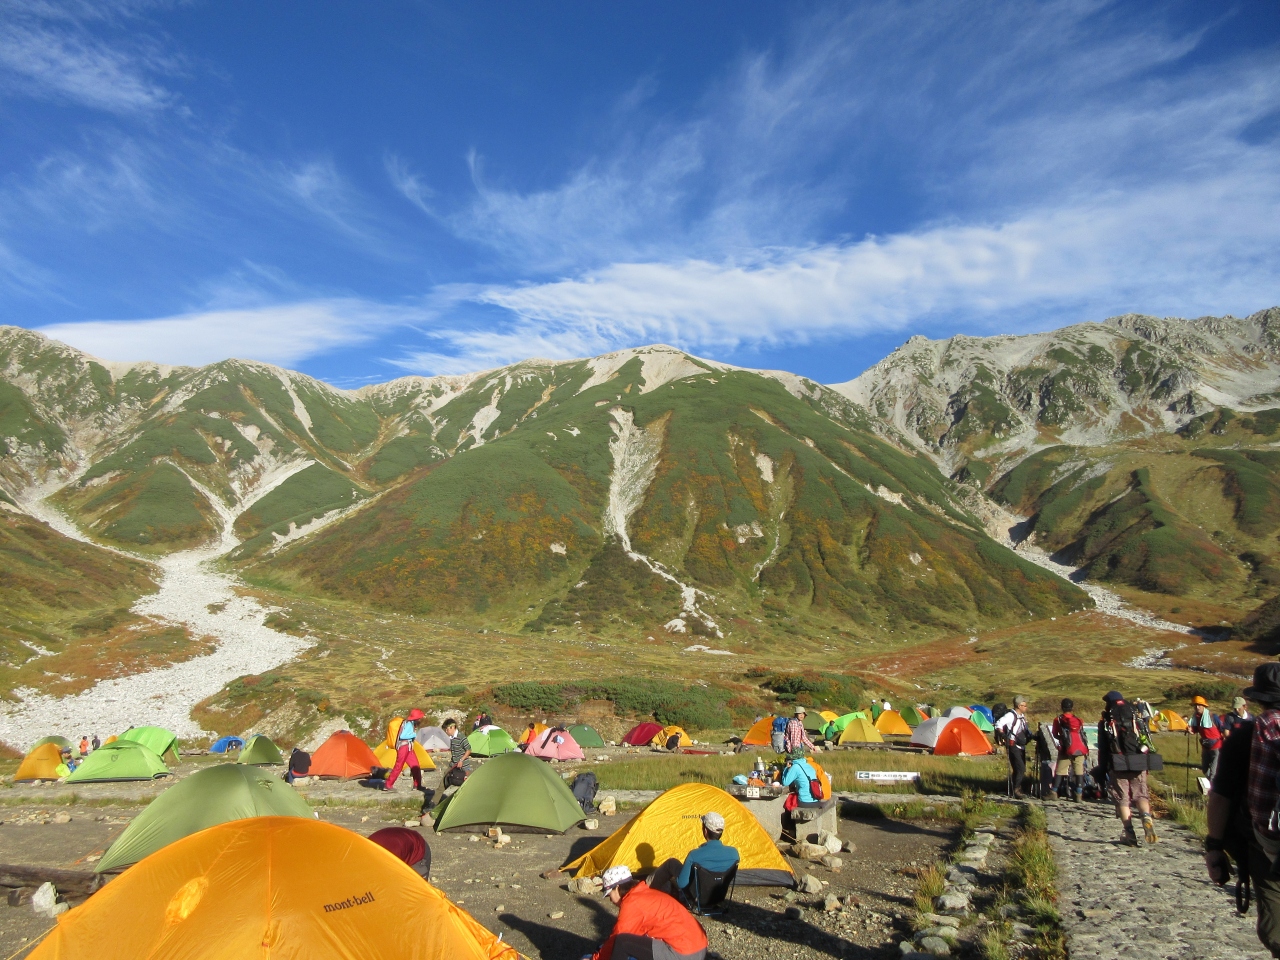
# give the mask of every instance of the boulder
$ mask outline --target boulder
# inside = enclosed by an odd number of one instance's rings
[[[842,858],[830,855],[821,857],[820,862],[829,869],[834,870],[838,870],[842,868],[843,864]]]
[[[785,919],[798,920],[802,918],[802,911],[800,907],[794,905],[786,907],[784,913]]]
[[[827,847],[805,841],[800,841],[790,846],[790,853],[797,858],[817,862],[830,853]]]
[[[819,832],[817,839],[818,844],[825,847],[827,851],[832,854],[837,854],[842,852],[843,846],[842,841],[834,833],[824,830]]]
[[[797,888],[801,894],[816,894],[822,892],[822,884],[820,880],[810,874],[802,874],[799,878]]]
[[[833,894],[829,894],[824,898],[823,907],[824,911],[829,912],[836,912],[842,909],[842,905],[837,895]]]
[[[967,913],[970,908],[969,897],[964,893],[954,891],[944,893],[935,900],[935,907],[939,912],[957,914]]]
[[[933,936],[923,938],[920,942],[920,947],[928,953],[934,956],[950,956],[951,951],[950,946],[947,942],[939,937]]]
[[[607,795],[601,799],[597,805],[599,813],[604,816],[614,816],[617,812],[617,805],[616,798],[611,795]]]
[[[32,896],[31,903],[34,912],[38,915],[48,919],[52,919],[69,909],[69,904],[57,902],[57,890],[51,882],[46,882],[39,887]]]

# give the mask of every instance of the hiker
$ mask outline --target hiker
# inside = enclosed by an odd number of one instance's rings
[[[1074,704],[1070,698],[1064,698],[1060,705],[1062,711],[1052,724],[1052,735],[1057,747],[1057,760],[1054,779],[1048,796],[1056,798],[1064,781],[1069,774],[1071,793],[1075,802],[1081,802],[1083,798],[1085,763],[1089,750],[1083,735],[1083,722],[1073,714]]]
[[[1234,698],[1232,710],[1220,718],[1220,724],[1224,737],[1228,737],[1238,731],[1252,719],[1247,708],[1247,703],[1244,697],[1238,696]]]
[[[689,889],[692,882],[694,866],[700,866],[709,871],[718,873],[727,871],[740,861],[739,850],[720,841],[725,829],[725,819],[720,813],[712,811],[704,814],[701,819],[704,843],[690,852],[683,863],[676,858],[670,858],[660,865],[649,877],[647,882],[650,887],[675,896]]]
[[[90,745],[87,737],[82,735],[78,748],[80,756],[83,757],[87,755],[90,751]]]
[[[802,747],[812,751],[817,749],[808,736],[804,726],[806,711],[803,706],[797,705],[795,709],[793,718],[787,722],[784,733],[783,742],[783,753],[789,754]]]
[[[520,741],[521,747],[526,747],[532,744],[537,734],[537,724],[534,722],[530,722],[523,734]]]
[[[1228,850],[1240,871],[1239,884],[1251,881],[1257,908],[1257,936],[1274,957],[1280,957],[1280,877],[1272,873],[1280,856],[1280,785],[1276,784],[1280,766],[1280,662],[1261,663],[1254,671],[1253,684],[1244,691],[1245,696],[1261,706],[1261,713],[1245,721],[1224,743],[1207,801],[1204,858],[1210,880],[1221,886],[1228,882],[1231,872]],[[1243,891],[1237,886],[1238,901]]]
[[[706,955],[708,942],[705,933],[696,918],[676,899],[635,879],[627,865],[609,867],[602,875],[604,895],[619,908],[618,918],[609,937],[593,955],[589,955],[591,960],[616,960],[662,958],[666,960],[702,960]]]
[[[91,744],[92,750],[96,751],[101,747],[101,743],[96,733],[92,734]]]
[[[78,765],[76,760],[72,757],[72,751],[70,747],[61,748],[61,763],[67,766],[69,771],[74,771]]]
[[[789,753],[785,766],[776,776],[775,782],[789,790],[789,795],[784,801],[782,820],[782,832],[784,837],[796,838],[795,821],[790,812],[799,807],[819,807],[825,798],[821,795],[822,787],[816,772],[806,759],[803,749],[796,748]],[[818,795],[813,792],[816,784]]]
[[[477,716],[473,723],[472,727],[473,731],[494,725],[493,719],[486,710],[482,710]]]
[[[1194,734],[1198,736],[1201,748],[1201,769],[1205,776],[1211,780],[1216,772],[1218,754],[1223,742],[1223,735],[1216,718],[1212,714],[1207,701],[1203,696],[1195,696],[1192,701],[1192,715],[1188,724],[1188,735]]]
[[[422,876],[425,880],[430,881],[431,851],[429,846],[418,831],[400,826],[384,827],[369,835],[368,839],[387,850]]]
[[[1099,769],[1106,777],[1108,794],[1115,805],[1116,812],[1123,825],[1123,843],[1132,846],[1139,845],[1132,819],[1132,808],[1136,806],[1141,816],[1147,844],[1158,842],[1150,807],[1145,756],[1148,750],[1138,716],[1118,691],[1109,691],[1104,698],[1104,709],[1099,725]]]
[[[785,741],[785,733],[790,721],[784,716],[778,716],[774,718],[771,727],[771,746],[775,754],[783,754],[786,752]]]
[[[414,708],[408,714],[405,720],[401,723],[396,739],[396,758],[393,766],[384,783],[383,790],[393,790],[398,777],[407,763],[416,790],[423,790],[422,772],[414,747],[416,743],[416,722],[423,719],[424,715],[420,709]]]
[[[881,710],[886,712],[892,710],[891,704],[889,700],[886,698],[882,700],[881,706]]]
[[[461,786],[469,775],[471,770],[470,763],[471,751],[469,741],[460,735],[458,723],[455,719],[450,718],[444,722],[443,730],[449,738],[450,764],[443,774],[443,787]]]
[[[1031,736],[1029,726],[1026,719],[1027,697],[1019,695],[1015,696],[1013,709],[1009,711],[996,722],[994,727],[996,743],[1005,745],[1011,771],[1012,795],[1015,799],[1022,799],[1025,795],[1023,791],[1026,765],[1026,746]]]

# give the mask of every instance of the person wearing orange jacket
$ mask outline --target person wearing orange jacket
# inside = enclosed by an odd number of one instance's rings
[[[675,898],[636,880],[626,864],[607,868],[603,874],[603,892],[619,909],[618,918],[609,937],[595,953],[588,956],[592,960],[704,960],[708,944],[705,932],[694,916]]]
[[[385,781],[384,790],[393,790],[396,780],[407,763],[416,789],[423,789],[421,768],[414,747],[416,740],[416,722],[424,718],[424,713],[416,708],[410,711],[401,725],[396,737],[396,758],[393,767]]]
[[[1202,769],[1204,776],[1211,780],[1215,777],[1219,752],[1224,739],[1216,717],[1212,713],[1206,699],[1202,696],[1195,696],[1192,701],[1192,715],[1188,725],[1190,734],[1198,735],[1202,751]]]

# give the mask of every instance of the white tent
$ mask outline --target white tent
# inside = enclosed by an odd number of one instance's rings
[[[954,718],[945,715],[924,721],[914,730],[910,743],[914,745],[934,748],[940,735],[945,728]]]
[[[948,719],[960,719],[958,718],[969,719],[972,717],[972,712],[969,708],[958,705],[952,707],[945,712],[942,716]]]
[[[431,726],[417,730],[416,737],[418,742],[426,751],[441,751],[448,750],[450,741],[443,729],[437,726]]]

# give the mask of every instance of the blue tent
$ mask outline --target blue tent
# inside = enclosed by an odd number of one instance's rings
[[[988,721],[994,725],[995,719],[991,709],[983,705],[972,705],[969,709],[974,712],[982,714]]]
[[[243,748],[244,742],[241,738],[233,736],[224,736],[213,743],[209,750],[214,753],[225,753],[231,750],[239,750]]]

